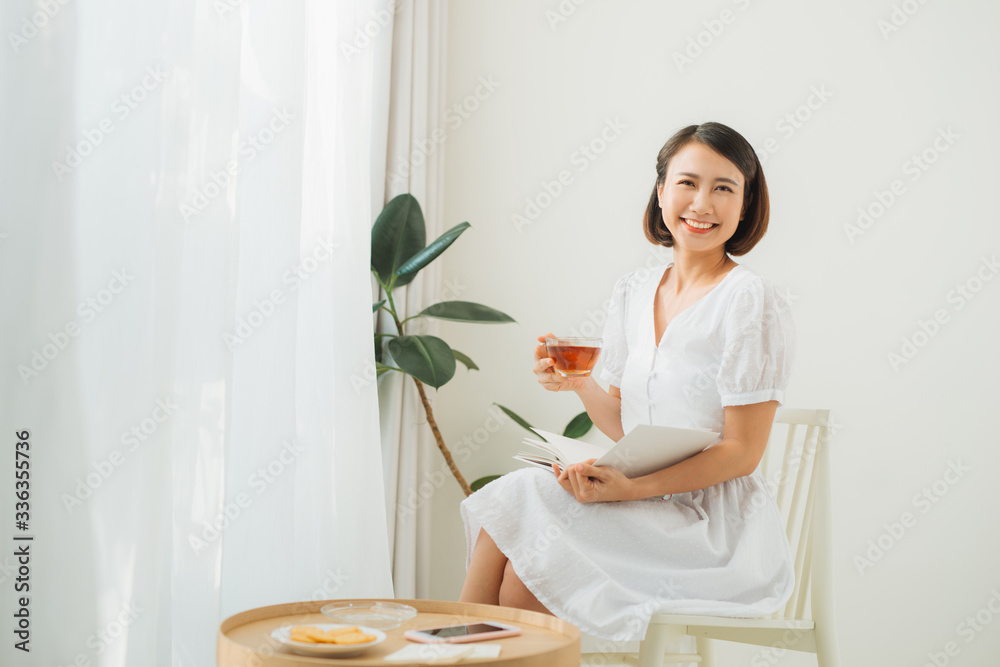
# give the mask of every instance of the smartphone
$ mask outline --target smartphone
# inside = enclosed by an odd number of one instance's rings
[[[496,622],[482,622],[478,623],[406,631],[403,636],[410,641],[425,643],[461,643],[481,641],[520,635],[522,631],[516,627]]]

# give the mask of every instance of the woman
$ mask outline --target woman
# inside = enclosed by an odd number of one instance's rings
[[[612,640],[641,640],[652,612],[752,617],[770,614],[786,603],[793,586],[791,555],[776,507],[756,470],[787,382],[794,350],[794,328],[786,306],[770,283],[731,258],[749,252],[765,233],[770,213],[766,182],[753,148],[736,131],[717,123],[706,123],[678,131],[658,152],[656,181],[644,218],[645,235],[653,243],[673,248],[673,261],[660,271],[627,273],[615,284],[604,335],[602,379],[610,385],[606,392],[593,378],[564,378],[555,373],[542,345],[536,347],[534,371],[545,390],[576,392],[596,426],[615,441],[640,423],[711,429],[722,434],[718,442],[689,459],[646,476],[629,479],[614,468],[577,463],[553,474],[534,468],[515,471],[488,485],[461,503],[469,545],[468,574],[459,600],[517,607],[556,614],[592,634]]]

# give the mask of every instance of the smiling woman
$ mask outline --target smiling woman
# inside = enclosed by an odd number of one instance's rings
[[[592,635],[614,640],[641,640],[651,614],[657,611],[728,616],[759,616],[777,611],[787,600],[794,584],[790,552],[776,507],[756,469],[766,446],[776,409],[783,400],[794,354],[794,324],[772,284],[730,258],[748,252],[767,231],[768,194],[759,162],[749,144],[737,132],[716,122],[679,130],[659,151],[654,189],[643,222],[649,241],[673,248],[675,260],[653,272],[636,271],[621,277],[614,287],[605,330],[602,379],[610,385],[607,391],[592,378],[561,377],[543,345],[536,348],[534,372],[545,390],[576,392],[595,425],[616,442],[640,423],[706,429],[723,434],[705,450],[681,462],[646,475],[630,478],[611,466],[595,466],[593,460],[550,473],[533,468],[516,471],[490,483],[462,503],[468,550],[468,573],[460,600],[546,611],[570,621]],[[538,535],[555,536],[541,545]]]

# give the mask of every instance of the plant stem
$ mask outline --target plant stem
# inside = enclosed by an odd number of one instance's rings
[[[472,495],[472,491],[454,461],[449,449],[445,443],[434,418],[433,412],[422,383],[417,378],[413,377],[419,394],[430,426],[436,441],[436,443],[453,475],[461,487],[466,496]],[[395,282],[395,276],[387,286],[379,279],[379,283],[385,290],[389,308],[387,309],[391,314],[399,336],[405,336],[403,324],[412,317],[404,319],[401,323],[397,315],[392,295],[392,288]],[[391,369],[406,373],[400,369],[393,367]]]
[[[422,382],[415,378],[413,378],[423,404],[428,421],[435,438],[438,447],[444,457],[449,468],[467,497],[472,494],[472,490],[457,467],[448,448],[445,443],[434,418],[432,409],[425,393]]]

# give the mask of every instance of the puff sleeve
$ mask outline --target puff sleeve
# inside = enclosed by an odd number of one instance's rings
[[[628,354],[628,347],[626,333],[626,313],[628,274],[619,278],[614,287],[610,301],[603,334],[603,346],[601,354],[602,366],[600,377],[605,383],[620,387]]]
[[[795,353],[795,330],[788,303],[781,297],[773,286],[761,279],[752,283],[733,295],[726,312],[724,323],[724,350],[716,381],[723,407],[751,404],[776,400],[780,406],[784,401],[784,392],[789,380]]]

